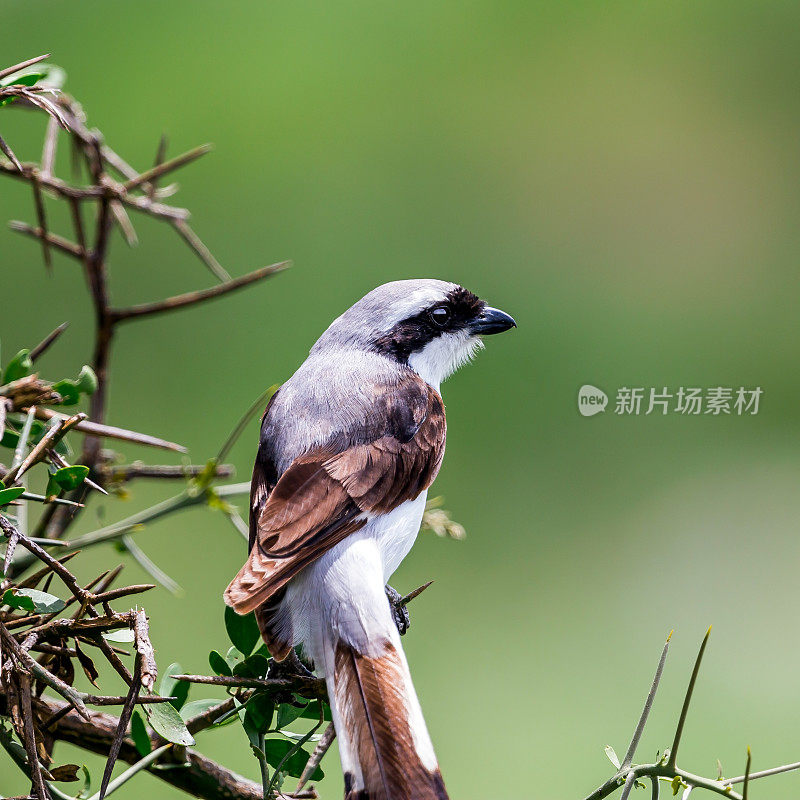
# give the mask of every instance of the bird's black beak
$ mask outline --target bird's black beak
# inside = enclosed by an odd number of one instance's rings
[[[471,333],[478,335],[496,334],[508,330],[516,325],[515,320],[509,315],[498,309],[486,306],[478,317],[473,320],[469,325]]]

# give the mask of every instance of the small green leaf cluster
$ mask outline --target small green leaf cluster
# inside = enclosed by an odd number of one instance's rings
[[[39,590],[13,587],[5,591],[2,597],[2,604],[14,609],[18,609],[34,613],[49,614],[58,612],[64,609],[66,604],[63,600],[51,594]]]
[[[84,365],[76,379],[64,378],[54,382],[40,381],[33,373],[34,367],[30,350],[22,349],[0,369],[0,402],[19,401],[17,405],[54,405],[73,406],[80,401],[81,396],[93,393],[97,388],[97,377],[89,365]],[[49,425],[37,419],[29,420],[24,411],[12,411],[5,416],[0,429],[0,447],[12,451],[11,457],[0,460],[10,463],[18,451],[23,454],[36,445],[48,433]],[[87,466],[65,464],[72,454],[70,446],[65,439],[60,439],[51,446],[57,457],[49,459],[49,476],[45,494],[48,501],[67,491],[71,491],[81,486],[90,472]],[[0,508],[21,497],[25,490],[20,487],[7,487],[0,483]],[[33,379],[22,389],[14,383],[29,377]],[[15,392],[26,391],[24,404]]]
[[[214,729],[239,722],[257,759],[273,769],[271,784],[273,790],[278,790],[287,776],[301,777],[311,754],[303,745],[320,738],[314,734],[322,722],[331,718],[329,705],[319,698],[270,687],[251,689],[228,686],[227,690],[233,701],[233,708],[212,721],[209,728]],[[232,609],[225,607],[224,620],[228,641],[225,646],[210,651],[208,661],[215,676],[251,679],[267,679],[272,662],[267,646],[262,643],[259,629],[254,615],[239,616]],[[220,700],[208,698],[188,700],[190,684],[173,678],[183,672],[178,664],[172,664],[166,669],[160,689],[161,696],[174,697],[169,708],[178,712],[183,723],[222,704]],[[136,711],[132,724],[132,735],[139,751],[143,756],[150,752],[151,742],[142,716]],[[289,728],[299,720],[312,720],[316,722],[310,733],[299,733]],[[147,706],[151,726],[155,729],[151,709],[163,712],[168,704]],[[323,770],[317,766],[310,778],[317,781],[324,777]]]
[[[62,398],[56,404],[69,406],[77,404],[82,394],[92,394],[97,389],[98,383],[96,375],[90,366],[84,364],[75,380],[66,378],[47,384],[51,391],[57,393]],[[6,364],[1,373],[0,383],[4,388],[9,384],[33,374],[34,367],[30,349],[22,349]]]
[[[299,719],[313,719],[319,722],[330,717],[330,708],[321,700],[304,697],[296,693],[257,690],[243,703],[237,703],[237,713],[255,755],[284,776],[300,777],[310,756],[303,746],[305,737],[289,731],[287,727]],[[257,645],[262,640],[254,614],[241,616],[226,606],[224,614],[225,626],[231,645],[223,658],[217,650],[209,653],[209,665],[219,675],[259,678],[267,677],[270,664],[269,652],[264,644]],[[325,775],[318,766],[310,778],[317,781]],[[278,776],[279,785],[283,777]]]
[[[155,733],[167,741],[186,746],[195,745],[195,739],[186,727],[186,721],[192,714],[186,715],[184,707],[192,706],[187,701],[190,685],[187,681],[176,680],[174,676],[182,673],[181,665],[173,663],[167,669],[162,677],[159,688],[159,695],[173,698],[170,702],[143,705],[144,715],[138,710],[134,711],[131,720],[131,735],[138,752],[144,757],[152,751],[152,745],[147,726],[147,722]]]

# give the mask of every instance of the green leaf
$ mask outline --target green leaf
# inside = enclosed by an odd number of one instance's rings
[[[91,794],[91,776],[89,771],[85,764],[81,768],[83,775],[83,787],[77,796],[78,800],[82,800],[89,797]]]
[[[49,473],[48,480],[45,491],[45,496],[48,498],[53,498],[58,497],[61,493],[61,489],[60,485],[56,482],[52,473]]]
[[[82,465],[75,465],[61,468],[55,471],[52,476],[54,482],[61,488],[67,491],[76,489],[82,485],[89,472],[89,468]]]
[[[319,710],[318,703],[322,702],[323,710],[323,719],[330,722],[332,718],[330,706],[325,701],[317,700],[319,701],[309,703],[302,712],[300,716],[304,718],[319,720]]]
[[[225,660],[231,670],[239,663],[244,660],[244,656],[234,645],[228,649],[225,658]]]
[[[5,384],[29,375],[33,368],[33,364],[30,358],[29,350],[23,349],[8,363],[3,374],[2,383]]]
[[[177,663],[172,663],[167,668],[162,677],[159,691],[161,696],[166,697],[176,697],[171,703],[179,712],[187,699],[190,686],[188,682],[181,680],[177,680],[172,676],[183,673],[182,667]]]
[[[20,85],[30,87],[35,85],[40,80],[46,76],[46,73],[33,72],[29,73],[18,73],[8,78],[0,84],[4,87],[15,85]]]
[[[102,634],[103,638],[108,641],[118,643],[129,643],[133,642],[135,637],[132,629],[128,628],[121,628],[121,629],[109,631]]]
[[[209,664],[214,673],[221,676],[232,676],[232,672],[226,661],[218,651],[212,650],[209,654]]]
[[[309,704],[307,703],[299,707],[289,703],[282,703],[279,708],[276,725],[277,730],[282,729],[290,724],[298,718],[302,716]]]
[[[611,745],[606,745],[604,748],[604,752],[616,769],[620,769],[620,761],[614,749]]]
[[[230,640],[242,654],[246,656],[251,654],[256,644],[260,639],[260,632],[253,612],[240,617],[232,608],[225,606],[225,626]]]
[[[98,380],[94,371],[89,365],[84,365],[79,374],[76,384],[79,391],[83,394],[92,394],[97,390],[98,384]]]
[[[12,449],[16,448],[20,439],[20,434],[7,426],[0,441],[0,445]],[[39,421],[34,420],[32,425],[28,443],[29,445],[38,442],[47,431],[48,426]],[[56,451],[62,452],[57,446]],[[23,424],[20,419],[19,424]]]
[[[80,398],[80,392],[77,383],[69,379],[62,379],[52,385],[52,390],[56,392],[61,396],[63,405],[71,406],[77,404]]]
[[[152,744],[144,720],[139,711],[134,711],[131,720],[131,735],[135,746],[138,753],[143,757],[149,754],[152,748]]]
[[[146,711],[151,727],[166,740],[175,743],[189,746],[195,743],[194,737],[188,731],[178,711],[169,703],[160,703],[156,704],[148,704]]]
[[[270,694],[264,693],[257,693],[247,704],[243,721],[246,730],[250,726],[255,732],[264,733],[269,730],[274,714],[274,702]]]
[[[63,600],[53,595],[34,589],[26,589],[12,588],[5,592],[2,599],[2,603],[18,609],[39,613],[55,613],[64,609],[66,604]]]
[[[235,664],[232,671],[234,676],[256,678],[262,678],[266,676],[269,666],[269,662],[267,658],[259,654],[253,654],[241,662]]]
[[[198,699],[184,704],[180,709],[180,717],[186,722],[196,715],[201,714],[218,705],[222,702],[218,699]]]
[[[266,740],[264,747],[267,763],[276,768],[281,761],[295,746],[292,742],[277,738]],[[310,756],[308,752],[299,747],[286,761],[282,766],[280,770],[294,777],[300,777]],[[321,780],[325,775],[318,766],[312,775],[310,780]]]
[[[13,487],[0,490],[0,506],[6,505],[19,497],[24,493],[25,489],[24,487]]]

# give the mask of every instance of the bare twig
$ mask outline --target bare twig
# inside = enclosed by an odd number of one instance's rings
[[[0,622],[0,637],[2,641],[3,649],[10,653],[22,669],[21,671],[32,675],[47,685],[67,700],[86,720],[89,716],[81,693],[74,689],[59,678],[52,674],[29,655],[6,629],[5,625]]]
[[[150,641],[148,621],[144,610],[133,611],[133,626],[136,648],[141,662],[140,673],[140,679],[143,687],[149,691],[153,691],[158,672],[153,647]]]
[[[670,640],[672,636],[672,632],[670,632],[664,645],[654,678],[638,723],[621,766],[623,770],[632,764],[636,749],[640,740],[654,701],[660,682],[668,652]]]
[[[23,169],[21,164],[10,147],[0,135],[0,149],[12,163],[15,170],[22,174]]]
[[[28,537],[21,533],[0,513],[0,530],[7,537],[15,536],[20,544],[29,550],[31,554],[47,565],[51,571],[57,574],[78,600],[87,601],[91,598],[89,593],[79,585],[70,571],[64,566],[63,561],[53,557],[43,548]]]
[[[75,424],[75,430],[94,436],[103,438],[110,438],[182,453],[187,452],[184,446],[145,434],[113,426],[98,423],[86,419]],[[37,407],[36,414],[37,418],[42,420],[61,419],[66,419],[66,416],[50,409]]]
[[[424,591],[431,586],[434,581],[432,579],[399,599],[396,603],[397,606],[401,606],[406,605],[419,596]]]
[[[711,628],[710,626],[702,641],[693,669],[687,689],[684,700],[669,756],[668,765],[674,767],[676,763],[678,749],[681,739],[686,718],[699,672],[700,667],[707,643],[710,636]]]
[[[110,209],[125,239],[128,246],[131,247],[138,245],[138,237],[128,214],[121,202],[113,199],[110,203]]]
[[[59,127],[57,119],[51,116],[48,119],[41,161],[41,173],[46,176],[51,175],[54,168]]]
[[[52,261],[49,247],[46,215],[43,196],[39,182],[37,178],[33,177],[30,183],[33,191],[34,203],[39,229],[41,231],[40,240],[42,245],[43,257],[46,268],[50,271],[52,270]]]
[[[169,784],[191,795],[208,800],[262,800],[261,786],[237,775],[190,748],[185,748],[185,765],[179,769],[161,770],[148,767],[150,773]],[[90,751],[106,756],[118,726],[118,719],[105,713],[90,711],[90,722],[85,722],[73,713],[66,713],[52,729],[51,733],[56,739],[68,742]],[[141,757],[130,739],[126,737],[123,741],[118,759],[129,764],[137,763]],[[42,707],[45,715],[51,716],[61,710],[66,705],[58,701],[46,701],[38,700],[38,704]],[[316,793],[304,795],[309,798],[316,798]]]
[[[139,460],[128,465],[112,466],[104,466],[99,469],[106,480],[113,483],[120,483],[141,478],[164,479],[185,479],[197,477],[205,472],[207,465],[198,464],[186,465],[149,465]],[[231,477],[235,471],[233,465],[227,464],[221,464],[214,467],[213,478],[224,478]]]
[[[148,170],[127,181],[124,185],[124,191],[129,192],[152,180],[160,177],[192,162],[211,151],[213,145],[205,144],[174,158],[156,165]]]
[[[189,247],[194,251],[215,277],[222,282],[232,281],[232,277],[217,260],[208,248],[197,235],[185,220],[173,220],[172,225]]]
[[[132,536],[126,534],[121,537],[121,543],[138,564],[160,584],[174,595],[179,595],[183,591],[179,584],[175,581],[165,572],[151,559],[147,555],[134,540]]]
[[[67,255],[80,259],[84,258],[84,253],[81,247],[61,236],[46,231],[41,227],[34,227],[26,223],[15,220],[9,222],[10,230],[32,237],[54,247]]]
[[[335,728],[332,721],[324,731],[314,750],[309,758],[296,786],[295,793],[299,791],[303,788],[319,765],[322,759],[332,744],[336,736]]]
[[[37,750],[35,730],[33,717],[30,681],[29,676],[23,672],[16,676],[17,684],[19,688],[20,712],[22,716],[24,733],[23,739],[32,780],[33,788],[40,800],[47,800],[49,793],[44,783],[41,766]]]
[[[136,661],[133,680],[130,685],[128,694],[119,719],[112,743],[110,747],[102,778],[98,799],[103,800],[124,738],[142,682],[142,656],[138,655]]]
[[[207,289],[194,291],[155,302],[142,304],[126,308],[114,309],[111,313],[113,319],[117,322],[121,322],[183,308],[216,298],[245,287],[251,284],[269,277],[285,269],[291,264],[287,261],[264,267],[240,277]]]
[[[12,66],[0,70],[0,80],[12,75],[49,58],[51,54],[47,53],[18,63]]]
[[[173,675],[174,679],[193,683],[233,687],[271,689],[283,689],[290,688],[298,692],[304,692],[311,696],[323,698],[327,698],[325,680],[298,675],[287,678],[276,678],[270,679],[248,678],[233,676]]]
[[[155,584],[141,584],[122,587],[97,594],[93,594],[92,599],[92,603],[106,603],[116,599],[146,592],[156,587]]]
[[[61,335],[69,325],[69,322],[64,322],[57,327],[49,334],[37,345],[30,350],[30,358],[32,362],[34,362],[49,349],[49,348]]]
[[[167,135],[163,134],[160,138],[154,163],[154,167],[163,163],[166,157],[166,154],[168,143]],[[152,178],[148,185],[143,185],[142,188],[150,199],[154,199],[157,188],[158,180],[157,178]]]
[[[751,758],[751,750],[748,745],[747,754],[742,793],[742,800],[747,800],[748,796],[750,776]]]
[[[7,486],[14,482],[32,466],[46,456],[47,451],[58,443],[68,431],[87,418],[85,414],[80,413],[68,418],[58,418],[50,428],[31,450],[21,464],[10,469],[4,480]]]

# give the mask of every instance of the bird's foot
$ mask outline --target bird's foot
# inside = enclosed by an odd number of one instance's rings
[[[290,654],[283,660],[279,662],[271,658],[267,677],[270,679],[289,678],[299,677],[303,678],[316,680],[317,678],[303,662],[297,654],[295,650],[291,650]]]
[[[280,662],[271,658],[267,675],[268,679],[286,680],[301,684],[305,682],[312,682],[315,686],[319,684],[324,692],[324,682],[311,672],[308,667],[300,658],[295,650],[291,650],[288,656]],[[274,692],[273,699],[276,704],[284,703],[297,705],[297,701],[293,692],[282,689]]]
[[[391,586],[386,585],[385,592],[388,599],[393,620],[401,636],[404,636],[410,626],[410,615],[404,602],[404,597]]]

